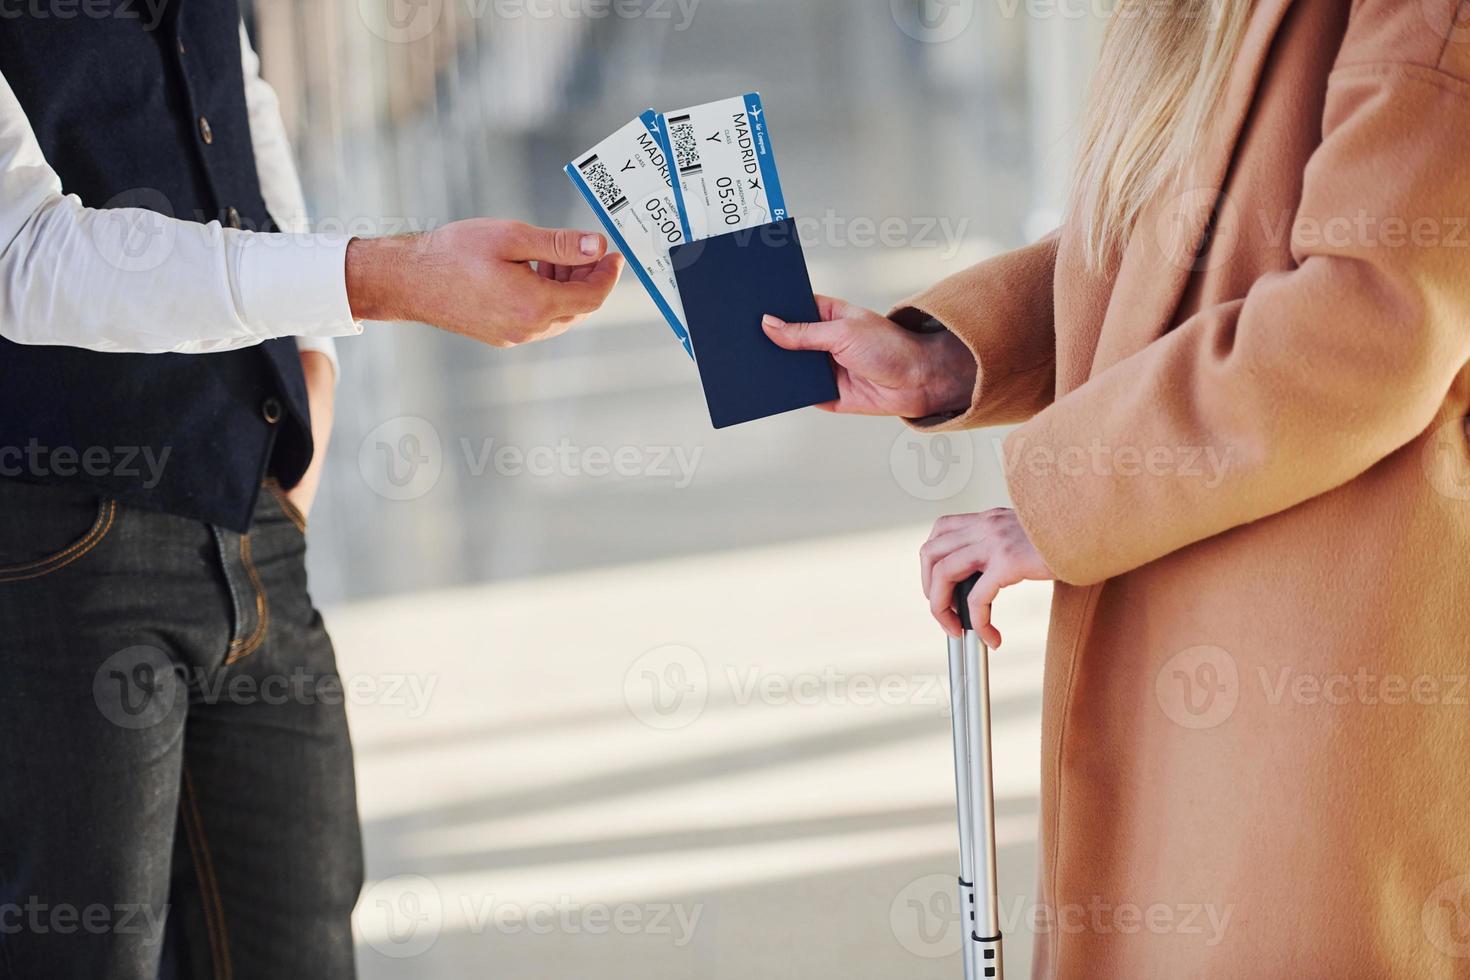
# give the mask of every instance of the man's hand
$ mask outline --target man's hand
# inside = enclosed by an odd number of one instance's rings
[[[621,256],[608,253],[604,236],[588,232],[542,229],[515,222],[477,219],[453,223],[427,234],[352,241],[347,252],[347,288],[354,318],[369,320],[411,320],[425,323],[499,347],[513,347],[557,336],[601,307],[617,282],[624,264]]]
[[[327,450],[333,427],[336,378],[332,362],[325,354],[315,351],[303,351],[300,355],[307,391],[314,449],[310,465],[298,484],[286,493],[286,497],[299,512],[303,520],[309,515],[319,488]]]
[[[928,334],[915,333],[874,312],[832,298],[818,296],[821,323],[789,324],[769,315],[764,322],[765,333],[778,345],[789,350],[821,350],[831,354],[839,390],[839,400],[821,407],[829,411],[849,414],[895,416],[916,419],[965,409],[970,403],[976,379],[975,359],[961,341],[948,332]]]

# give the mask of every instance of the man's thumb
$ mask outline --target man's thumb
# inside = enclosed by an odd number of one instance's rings
[[[601,259],[607,250],[607,241],[601,234],[564,229],[527,228],[524,233],[524,240],[516,244],[521,254],[514,257],[521,260],[534,260],[561,265],[577,266],[591,264]]]

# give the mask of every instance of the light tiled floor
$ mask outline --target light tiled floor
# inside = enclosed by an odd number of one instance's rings
[[[926,529],[916,528],[376,601],[327,611],[350,692],[370,878],[357,915],[363,977],[624,978],[953,978],[959,975],[959,932],[951,895],[957,867],[944,644],[918,592],[915,553]],[[1007,972],[1025,977],[1031,953],[1024,927],[1034,879],[1041,653],[1050,590],[1028,585],[1003,598],[996,616],[1009,638],[993,665],[1002,900],[1011,935]]]

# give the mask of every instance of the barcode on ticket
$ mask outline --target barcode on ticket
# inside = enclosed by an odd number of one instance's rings
[[[577,166],[604,208],[611,214],[616,215],[629,205],[628,200],[607,167],[596,154]]]
[[[677,169],[680,175],[689,175],[702,173],[702,166],[698,146],[698,142],[692,119],[688,114],[675,118],[669,119],[668,123]]]

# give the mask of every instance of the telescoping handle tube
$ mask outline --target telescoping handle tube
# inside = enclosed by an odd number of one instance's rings
[[[963,960],[966,980],[1003,980],[1004,974],[998,898],[991,735],[991,709],[988,670],[988,650],[981,641],[969,614],[969,597],[981,578],[978,574],[956,587],[954,604],[964,630],[962,638],[949,640],[950,673],[961,863],[959,890],[964,931]]]
[[[975,911],[974,824],[971,809],[968,715],[964,643],[960,638],[950,637],[948,641],[948,659],[960,858],[960,871],[958,884],[959,910],[963,932],[962,953],[965,980],[978,980],[975,964],[972,925]]]

